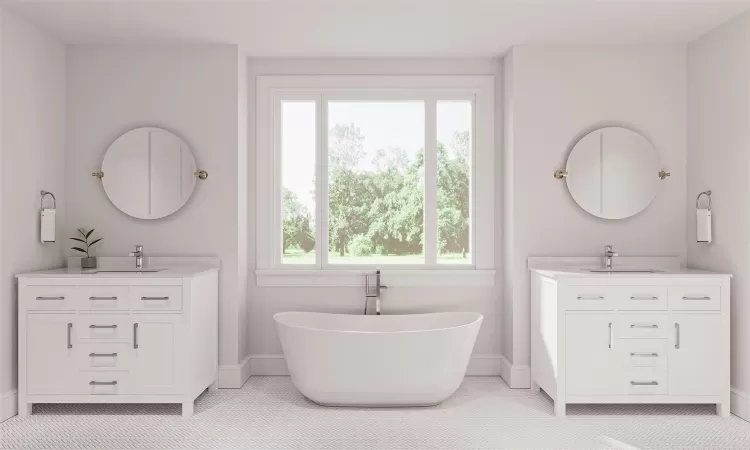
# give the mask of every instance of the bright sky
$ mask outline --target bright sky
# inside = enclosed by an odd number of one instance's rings
[[[366,102],[337,102],[328,103],[329,116],[328,121],[329,130],[337,124],[345,125],[354,123],[366,138],[363,144],[364,149],[367,153],[365,159],[369,162],[379,149],[402,148],[410,158],[414,158],[418,150],[424,147],[425,128],[424,121],[424,103],[420,101]],[[283,102],[282,107],[281,145],[282,149],[282,185],[295,193],[307,207],[310,212],[314,213],[315,205],[312,193],[315,176],[315,158],[316,136],[315,122],[316,106],[314,102]],[[439,101],[437,105],[437,140],[447,146],[451,143],[454,132],[470,130],[472,122],[472,109],[470,101]]]

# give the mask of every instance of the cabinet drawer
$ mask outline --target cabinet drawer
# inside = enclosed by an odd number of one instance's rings
[[[643,367],[633,367],[625,370],[623,379],[628,395],[665,395],[668,393],[667,378],[667,371],[659,368]]]
[[[182,310],[182,288],[179,286],[133,286],[131,289],[131,297],[130,308],[133,310],[146,310],[150,311],[159,310]]]
[[[568,291],[566,298],[568,299],[567,310],[614,310],[614,298],[611,291],[604,286],[571,286]]]
[[[131,384],[131,379],[130,372],[125,371],[121,372],[113,371],[100,371],[98,372],[80,372],[76,380],[75,390],[77,394],[102,395],[115,395],[130,394],[133,392]]]
[[[129,307],[129,286],[83,286],[79,288],[80,294],[80,298],[78,305],[78,310],[100,310],[104,311],[111,310],[127,310]]]
[[[127,340],[132,341],[133,330],[132,329],[132,320],[129,314],[125,313],[101,314],[103,313],[80,313],[77,317],[77,336],[81,341],[96,340]]]
[[[618,314],[615,320],[615,337],[624,339],[641,338],[667,338],[671,336],[673,323],[669,320],[669,314]]]
[[[25,302],[26,310],[75,310],[76,306],[77,290],[75,286],[30,286],[25,288],[21,298]]]
[[[637,367],[649,367],[666,371],[667,367],[667,339],[618,339],[615,344],[622,366],[626,368]]]
[[[667,289],[663,287],[653,286],[619,286],[615,287],[608,287],[608,291],[614,298],[617,310],[637,310],[641,311],[656,310],[666,311],[668,303],[667,300]]]
[[[689,286],[685,287],[669,287],[669,305],[672,310],[712,311],[717,311],[721,309],[721,288],[718,286]]]
[[[76,350],[77,354],[76,358],[78,369],[84,371],[130,370],[133,366],[134,350],[131,343],[119,342],[89,342],[78,345]]]

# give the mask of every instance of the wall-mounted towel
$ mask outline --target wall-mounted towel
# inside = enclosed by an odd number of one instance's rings
[[[704,243],[710,243],[712,240],[711,215],[711,209],[696,209],[697,217],[697,242]]]

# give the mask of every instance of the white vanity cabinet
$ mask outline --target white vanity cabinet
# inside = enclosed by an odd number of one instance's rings
[[[729,275],[678,269],[652,273],[628,273],[594,274],[582,269],[566,268],[531,269],[531,368],[532,388],[541,388],[554,399],[556,416],[564,416],[566,404],[609,403],[716,404],[718,415],[729,416],[730,383],[729,378],[730,353]]]
[[[19,326],[18,331],[19,355],[19,416],[29,416],[33,403],[181,403],[183,416],[192,415],[194,399],[207,388],[216,388],[218,364],[218,268],[209,266],[187,266],[151,273],[88,273],[79,269],[65,269],[18,275]]]

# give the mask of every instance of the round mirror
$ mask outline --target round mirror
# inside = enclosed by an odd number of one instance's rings
[[[104,157],[100,174],[105,192],[113,204],[123,212],[133,217],[143,219],[158,219],[169,215],[180,209],[192,195],[196,182],[196,161],[190,149],[182,139],[170,131],[158,128],[145,127],[132,130],[120,136],[109,148]]]
[[[609,127],[593,131],[577,142],[569,155],[566,168],[567,176],[567,185],[573,198],[584,210],[597,217],[608,219],[622,219],[635,215],[643,210],[652,202],[658,189],[660,165],[658,156],[654,147],[645,137],[628,129],[616,127]]]

